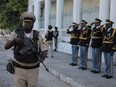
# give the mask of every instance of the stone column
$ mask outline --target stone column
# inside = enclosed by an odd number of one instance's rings
[[[102,24],[104,24],[106,19],[110,19],[110,2],[112,1],[108,0],[100,0],[99,9],[99,17],[102,21]],[[104,57],[102,53],[102,62],[104,62]]]
[[[111,0],[111,4],[110,15],[110,20],[114,22],[113,27],[116,28],[116,0]]]
[[[82,0],[73,0],[73,22],[79,23],[81,21],[82,17],[82,6],[83,8]]]
[[[110,18],[110,0],[100,0],[100,8],[99,6],[100,10],[99,13],[99,17],[103,22],[101,23],[105,23],[105,20]],[[115,1],[116,0],[114,0],[114,1]]]
[[[34,0],[34,12],[36,19],[35,23],[34,24],[34,29],[39,31],[40,28],[39,27],[40,22],[39,24],[40,14],[40,1],[38,0]]]
[[[28,0],[28,11],[33,12],[34,8],[33,10],[33,5],[32,0]]]
[[[58,27],[59,33],[59,39],[60,37],[61,35],[62,37],[62,30],[61,32],[62,26],[62,17],[64,9],[64,0],[57,0],[56,3],[56,26]]]
[[[44,28],[45,32],[45,34],[48,28],[49,22],[50,24],[50,19],[51,7],[51,0],[45,0],[45,22],[44,26],[45,30]]]

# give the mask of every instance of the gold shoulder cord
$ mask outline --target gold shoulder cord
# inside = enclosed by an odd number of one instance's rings
[[[113,32],[111,38],[110,36],[110,40],[112,38],[113,40],[115,33],[115,29],[113,27]]]
[[[106,39],[112,41],[114,37],[116,30],[116,29],[113,28],[113,32],[111,36],[110,37],[106,37],[105,35],[104,40]]]
[[[105,26],[101,27],[100,31],[101,30],[102,33],[104,29],[105,31],[105,27],[103,27]]]
[[[82,38],[86,40],[91,37],[91,35],[87,37],[83,38],[85,37],[82,36],[88,33],[88,28],[85,29],[87,30],[82,31],[81,36],[80,34],[80,38]]]
[[[116,45],[112,49],[116,51]],[[116,34],[116,28],[114,28],[114,31],[115,31],[114,36]],[[115,44],[116,44],[116,43]]]

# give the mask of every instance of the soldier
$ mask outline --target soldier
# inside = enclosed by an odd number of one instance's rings
[[[53,59],[53,33],[52,26],[50,24],[48,27],[48,30],[45,35],[46,41],[49,46],[50,46],[51,56]]]
[[[33,13],[27,11],[23,13],[20,18],[21,24],[20,28],[19,28],[12,32],[8,40],[5,45],[5,49],[11,49],[9,48],[14,47],[14,55],[13,64],[15,68],[14,79],[14,81],[15,87],[37,87],[38,79],[39,70],[40,60],[39,58],[42,58],[42,62],[45,58],[47,54],[48,47],[45,45],[41,36],[36,30],[32,30],[33,28],[34,23],[36,20],[36,19]]]
[[[54,44],[55,48],[54,51],[57,51],[57,47],[58,39],[59,34],[58,27],[54,27],[55,29],[54,33],[53,31],[54,40]]]
[[[113,78],[113,60],[114,50],[113,49],[115,45],[116,41],[116,31],[113,27],[112,29],[112,26],[114,22],[113,22],[108,19],[106,20],[105,29],[103,33],[103,38],[102,47],[102,51],[104,56],[106,68],[105,70],[105,74],[101,76],[104,77],[107,79],[109,79]]]
[[[78,57],[77,59],[78,55],[77,56],[78,52],[78,48],[80,47],[77,46],[79,41],[79,35],[78,24],[74,22],[73,23],[69,28],[68,30],[67,28],[67,33],[70,34],[71,34],[70,43],[72,46],[72,63],[71,63],[68,65],[76,66],[78,61]],[[70,28],[73,28],[73,30],[70,30]]]
[[[95,21],[96,22],[91,23],[91,27],[94,23],[95,27],[93,27],[91,34],[91,40],[92,54],[92,63],[93,69],[90,71],[93,73],[100,73],[101,65],[101,53],[100,48],[102,44],[102,25],[100,25],[102,21],[100,19],[96,18]]]
[[[87,58],[88,54],[88,49],[90,41],[91,29],[85,25],[88,23],[84,20],[82,20],[80,24],[81,26],[79,39],[80,51],[80,59],[79,57],[80,61],[80,65],[79,69],[86,70],[87,68],[87,60],[88,56]]]

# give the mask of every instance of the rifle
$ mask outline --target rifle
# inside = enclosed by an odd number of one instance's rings
[[[36,52],[34,53],[38,52],[38,48],[35,43],[35,41],[34,43],[32,38],[23,37],[25,38],[23,38],[24,42],[24,46],[25,45],[20,51],[21,54],[23,55],[27,53],[28,54],[30,54],[30,52]]]
[[[35,52],[36,56],[37,58],[38,56],[38,61],[43,64],[43,65],[48,73],[49,71],[49,70],[46,66],[40,59],[40,53],[38,53],[38,48],[35,43],[33,39],[29,38],[27,40],[27,37],[24,37],[24,39],[26,46],[22,49],[20,51],[21,54],[25,55],[26,54],[30,54],[32,52],[30,51]],[[35,48],[37,49],[34,49]]]
[[[33,30],[33,38],[29,38],[31,39],[24,37],[24,30],[22,29],[17,29],[16,32],[18,36],[24,39],[25,45],[23,48],[23,49],[20,50],[20,53],[23,54],[30,54],[29,51],[35,52],[36,56],[39,57],[41,56],[39,56],[40,54],[40,50],[38,48],[38,45],[36,45],[39,39],[38,38],[39,32],[35,30]],[[45,64],[38,58],[38,61],[43,64],[43,65],[48,73],[49,71]],[[36,49],[36,50],[33,49],[37,48]],[[39,52],[37,51],[39,50]],[[35,43],[35,41],[36,41],[36,42]]]
[[[49,70],[43,62],[39,59],[41,57],[39,55],[35,55],[37,56],[40,63],[42,63],[42,64],[45,68],[48,73],[49,71]]]

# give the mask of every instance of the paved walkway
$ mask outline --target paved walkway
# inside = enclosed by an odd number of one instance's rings
[[[105,68],[105,64],[102,64],[102,68],[101,73],[97,74],[94,74],[90,72],[92,66],[91,65],[91,61],[88,61],[88,69],[84,71],[79,69],[78,70],[78,66],[70,66],[69,64],[71,61],[71,55],[58,52],[54,52],[54,58],[50,58],[50,55],[48,55],[48,57],[44,62],[48,68],[49,68],[50,72],[51,73],[60,79],[73,87],[116,87],[116,58],[114,58],[114,62],[115,66],[113,67],[114,73],[114,78],[110,79],[106,79],[100,76],[103,75]],[[6,58],[12,57],[11,53],[10,52],[12,51],[7,51],[8,53],[9,54],[5,55],[6,54],[3,49],[4,40],[0,39],[2,43],[1,43],[0,47],[1,53],[0,51],[1,58],[0,56],[1,61],[0,68],[1,69],[0,72],[1,74],[0,75],[1,79],[0,77],[0,83],[5,84],[9,84],[9,86],[10,87],[11,84],[12,86],[12,83],[11,76],[7,77],[8,76],[7,73],[4,73],[5,69],[5,67],[4,67],[6,63],[7,63]],[[7,87],[6,85],[4,86],[0,86],[1,87]],[[7,78],[7,81],[5,81],[5,78]],[[42,64],[41,67],[43,67],[44,68]]]
[[[71,55],[58,52],[54,52],[54,56],[55,54],[54,58],[50,58],[50,56],[48,53],[48,58],[46,58],[46,60],[44,62],[48,68],[49,68],[50,72],[51,73],[63,81],[64,81],[68,84],[69,84],[73,87],[116,87],[116,66],[112,67],[114,68],[114,78],[110,79],[106,79],[100,76],[104,74],[105,68],[105,64],[102,64],[102,68],[101,73],[97,74],[94,74],[89,71],[92,69],[92,65],[90,64],[92,64],[90,60],[88,62],[88,69],[83,71],[83,70],[78,69],[79,66],[70,66],[69,63],[71,63]],[[116,63],[116,61],[113,62]],[[116,60],[115,57],[114,59]],[[43,67],[42,64],[41,66]]]

